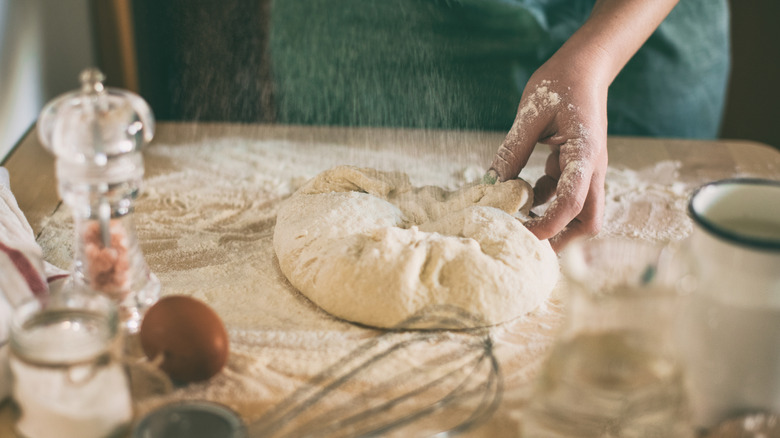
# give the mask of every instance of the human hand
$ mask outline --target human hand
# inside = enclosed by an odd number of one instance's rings
[[[607,166],[607,119],[606,110],[607,84],[600,81],[597,74],[588,74],[554,57],[533,74],[524,90],[514,124],[499,148],[491,166],[501,181],[516,177],[524,166],[537,143],[548,144],[551,150],[545,165],[545,173],[534,185],[534,204],[539,205],[552,200],[544,215],[526,222],[527,228],[540,239],[548,239],[556,251],[561,250],[569,240],[579,236],[597,234],[601,226],[604,207],[604,185]]]
[[[527,222],[526,226],[540,239],[548,239],[557,252],[572,238],[582,235],[594,235],[600,230],[604,206],[604,183],[607,165],[607,118],[606,113],[607,89],[619,72],[680,0],[597,0],[588,19],[563,45],[553,56],[532,75],[523,93],[515,122],[497,153],[491,166],[501,181],[516,177],[524,166],[537,143],[546,143],[552,148],[545,167],[545,175],[536,182],[534,192],[537,204],[553,199],[543,217]]]

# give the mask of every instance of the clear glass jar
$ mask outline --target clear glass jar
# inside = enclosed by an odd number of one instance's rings
[[[115,436],[124,432],[132,418],[132,403],[127,375],[119,359],[120,345],[116,305],[107,297],[94,293],[70,293],[52,296],[44,303],[34,299],[16,309],[11,322],[10,365],[14,377],[13,396],[21,412],[15,427],[21,436],[33,438],[101,438]]]
[[[672,437],[693,437],[682,373],[672,337],[675,311],[678,304],[678,295],[664,272],[665,252],[662,246],[642,241],[612,238],[579,242],[571,245],[561,257],[568,292],[565,324],[536,381],[522,423],[523,437],[619,437],[623,438]]]

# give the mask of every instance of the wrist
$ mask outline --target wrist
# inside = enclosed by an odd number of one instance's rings
[[[561,80],[569,86],[573,88],[590,90],[599,95],[605,95],[609,86],[617,73],[609,54],[600,45],[582,44],[572,38],[557,51],[545,64],[544,69],[553,76]]]
[[[603,87],[608,87],[620,71],[651,35],[679,0],[598,0],[589,18],[566,42],[554,56],[563,58],[567,63],[571,63],[591,80]]]

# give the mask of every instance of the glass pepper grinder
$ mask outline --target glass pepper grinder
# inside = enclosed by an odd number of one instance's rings
[[[59,195],[72,211],[75,231],[74,258],[69,287],[81,289],[85,287],[109,296],[118,303],[121,320],[125,330],[130,333],[138,332],[144,312],[158,299],[160,287],[159,281],[150,270],[140,249],[133,220],[134,201],[139,193],[144,172],[141,148],[152,140],[154,132],[154,117],[147,103],[139,96],[128,91],[104,87],[104,75],[98,69],[87,69],[80,74],[81,89],[67,93],[48,103],[42,110],[37,127],[39,137],[43,145],[56,156],[56,167]]]

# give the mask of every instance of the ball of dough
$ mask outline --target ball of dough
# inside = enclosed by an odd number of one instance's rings
[[[404,173],[340,166],[324,172],[309,181],[279,207],[273,242],[280,268],[291,284],[324,310],[340,318],[370,326],[389,328],[406,327],[411,316],[445,307],[472,316],[459,322],[441,320],[437,328],[461,328],[496,324],[521,316],[537,307],[549,296],[559,277],[557,256],[546,241],[540,241],[513,216],[519,209],[527,214],[532,202],[532,190],[523,180],[513,180],[493,185],[475,185],[454,192],[431,186],[414,188]]]

